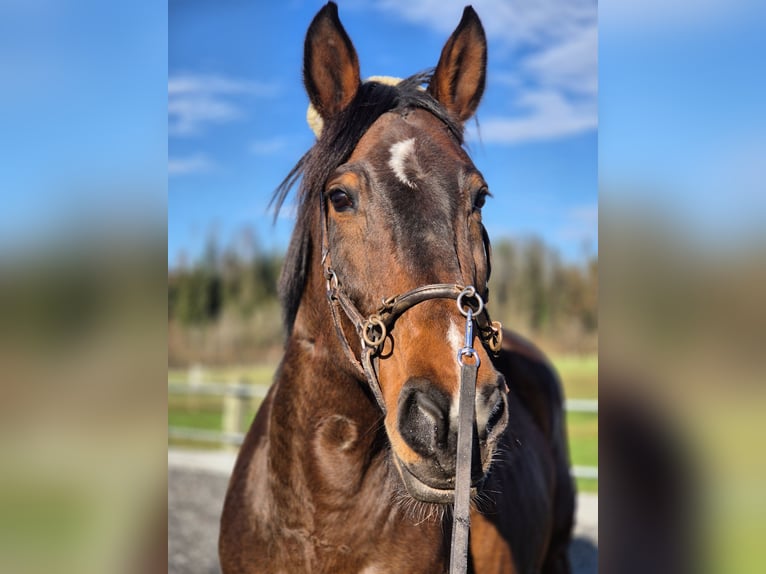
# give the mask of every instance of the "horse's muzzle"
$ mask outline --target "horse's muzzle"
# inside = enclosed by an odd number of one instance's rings
[[[456,401],[440,388],[425,378],[412,378],[405,384],[400,395],[397,414],[397,425],[400,436],[417,457],[416,461],[405,462],[394,453],[396,466],[408,492],[413,498],[426,502],[451,503],[454,498],[458,423]],[[500,376],[496,384],[482,385],[477,389],[476,402],[476,424],[473,440],[471,472],[471,481],[474,488],[478,488],[489,469],[497,440],[507,425],[508,418],[507,397],[504,391],[505,383]]]
[[[454,476],[447,482],[451,482],[451,487],[447,488],[439,488],[428,484],[420,479],[410,470],[409,466],[404,463],[394,454],[395,463],[406,489],[410,496],[419,501],[423,502],[439,504],[452,504],[454,501]],[[477,481],[472,480],[471,497],[475,496],[483,483],[484,474]]]

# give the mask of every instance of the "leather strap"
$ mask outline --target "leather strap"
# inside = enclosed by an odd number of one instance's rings
[[[471,470],[473,454],[472,449],[473,438],[476,428],[474,405],[478,366],[478,361],[473,364],[462,363],[458,409],[458,425],[454,505],[453,510],[453,523],[450,562],[450,574],[462,574],[468,571],[468,557],[470,522]]]

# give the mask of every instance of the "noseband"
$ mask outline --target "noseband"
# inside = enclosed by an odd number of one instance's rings
[[[502,338],[501,323],[490,320],[483,301],[473,286],[464,287],[454,284],[433,284],[422,286],[384,300],[381,306],[368,317],[364,317],[342,288],[339,279],[331,267],[327,266],[324,271],[327,282],[327,295],[335,327],[345,353],[357,372],[365,378],[382,412],[387,412],[379,381],[377,366],[385,340],[397,319],[407,310],[424,301],[435,299],[453,299],[457,301],[458,308],[464,314],[470,309],[476,321],[480,338],[487,348],[495,355],[500,349]],[[361,358],[357,359],[353,352],[342,327],[339,310],[342,310],[354,327],[361,341]]]

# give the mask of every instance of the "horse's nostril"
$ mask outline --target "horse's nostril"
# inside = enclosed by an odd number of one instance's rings
[[[499,397],[489,416],[486,427],[486,432],[489,433],[492,431],[503,418],[505,414],[505,401],[501,398],[503,397]]]
[[[403,438],[414,451],[423,456],[430,456],[437,450],[446,449],[449,432],[449,397],[428,381],[421,379],[412,379],[406,383],[400,396],[398,416],[398,425],[400,434]]]
[[[418,408],[424,415],[432,420],[435,425],[443,424],[443,414],[435,400],[433,400],[427,393],[418,393],[416,403]]]
[[[484,390],[477,395],[477,402],[476,406],[477,418],[477,427],[479,434],[481,440],[486,440],[487,436],[506,418],[506,406],[507,400],[503,391],[499,386],[493,386]]]

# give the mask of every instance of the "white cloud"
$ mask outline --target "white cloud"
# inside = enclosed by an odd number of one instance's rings
[[[245,117],[241,100],[247,97],[273,97],[279,92],[276,85],[212,74],[186,74],[175,74],[168,79],[168,131],[170,136],[181,137],[199,135],[208,127],[212,125],[228,123]]]
[[[249,151],[255,155],[271,155],[282,151],[287,147],[288,141],[286,137],[274,137],[274,138],[252,141],[249,146]]]
[[[597,3],[593,0],[474,0],[473,5],[480,17],[491,44],[500,49],[490,53],[490,72],[489,85],[503,85],[513,97],[511,104],[523,112],[509,117],[482,118],[482,140],[488,143],[513,143],[560,138],[596,129],[598,124],[597,112],[598,68],[597,54],[598,46]],[[404,20],[448,34],[456,27],[465,4],[464,0],[383,0],[379,6]]]
[[[518,115],[510,117],[490,117],[482,120],[480,129],[481,141],[485,143],[512,144],[533,141],[551,140],[580,134],[596,129],[598,122],[597,107],[594,101],[589,99],[582,102],[572,102],[558,92],[548,90],[527,91],[518,97],[517,104],[524,111]],[[469,132],[469,138],[476,139],[476,135]]]
[[[238,106],[224,100],[208,96],[199,95],[191,97],[168,98],[169,134],[173,136],[188,136],[200,133],[204,127],[210,124],[221,124],[236,120],[244,115]]]
[[[664,0],[622,0],[618,2],[609,3],[608,9],[603,10],[604,21],[608,23],[610,30],[617,28],[626,30],[632,33],[639,32],[643,35],[660,29],[671,30],[677,33],[682,33],[690,29],[711,26],[719,26],[728,19],[746,18],[757,15],[762,8],[762,3],[758,0],[675,0],[671,3]]]
[[[580,94],[586,94],[595,97],[598,91],[598,29],[595,24],[580,29],[573,35],[564,41],[553,44],[548,48],[535,53],[523,61],[522,68],[542,85],[552,88]]]
[[[515,45],[540,45],[559,38],[566,38],[584,24],[595,21],[597,6],[594,0],[537,0],[533,2],[522,0],[475,0],[471,3],[479,15],[488,36],[501,43]],[[443,33],[450,33],[456,26],[466,4],[465,0],[384,0],[375,4],[385,11],[393,13],[404,20],[429,27]]]
[[[190,156],[179,158],[169,158],[168,163],[168,174],[172,176],[185,175],[210,171],[215,165],[213,161],[208,158],[205,154],[200,153]]]
[[[240,79],[236,79],[214,74],[187,74],[176,74],[168,80],[168,96],[207,94],[248,94],[263,97],[275,96],[278,92],[277,86],[273,84],[263,83]]]

